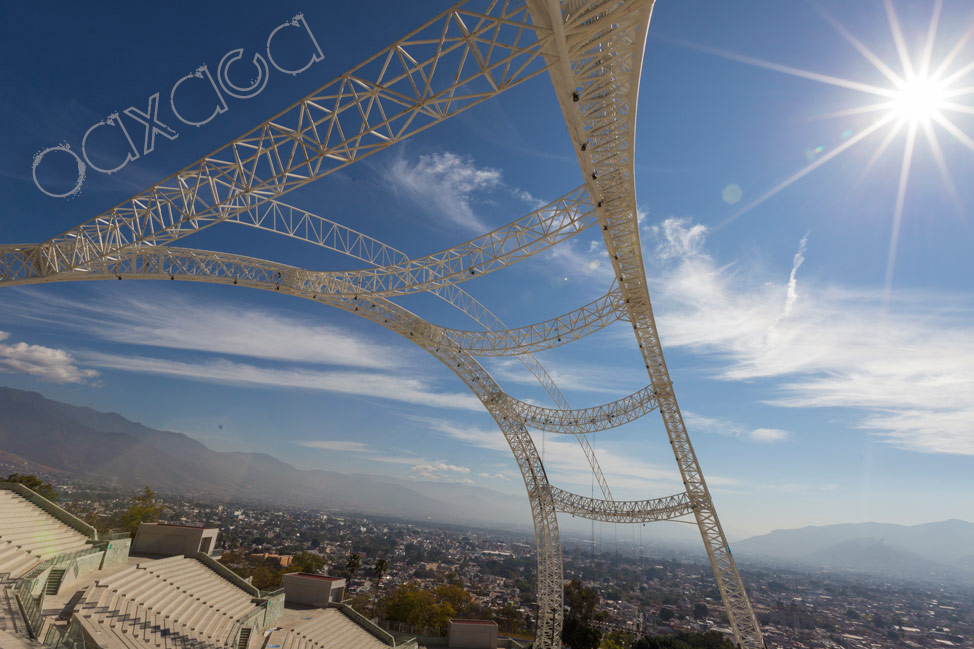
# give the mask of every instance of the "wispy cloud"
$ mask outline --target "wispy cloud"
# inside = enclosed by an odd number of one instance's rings
[[[442,220],[478,234],[486,232],[488,228],[476,213],[475,207],[478,202],[490,203],[490,192],[504,191],[527,205],[530,210],[536,210],[546,205],[547,201],[541,199],[524,189],[506,184],[501,170],[495,168],[478,166],[471,157],[445,151],[420,156],[413,161],[401,155],[381,172],[384,179],[393,190]],[[521,215],[511,215],[511,221]]]
[[[469,474],[471,470],[467,467],[460,466],[439,462],[414,465],[411,469],[413,477],[440,481],[442,480],[454,482],[458,481],[467,484],[473,484],[473,481],[468,478],[458,478],[455,474]]]
[[[622,447],[615,448],[605,444],[596,444],[595,449],[600,465],[615,496],[627,494],[636,499],[654,497],[667,493],[675,493],[681,490],[682,484],[676,468],[671,464],[659,465],[639,459]],[[546,472],[552,484],[584,494],[589,494],[593,483],[592,473],[587,460],[575,439],[566,435],[550,435],[542,442],[540,433],[532,431],[536,447],[543,457]],[[414,418],[434,431],[475,447],[492,450],[509,457],[511,451],[500,430],[479,428],[461,425],[440,418]],[[708,482],[715,486],[736,485],[738,480],[717,476],[708,476]],[[601,497],[596,486],[596,497]]]
[[[401,364],[403,355],[396,349],[376,343],[363,334],[339,327],[320,323],[311,324],[304,320],[255,308],[243,308],[227,303],[200,303],[158,292],[150,298],[131,296],[113,296],[98,300],[63,298],[31,290],[29,300],[4,300],[5,311],[17,317],[57,322],[98,338],[112,342],[304,363],[320,363],[372,369],[391,369]]]
[[[613,395],[613,399],[623,396],[641,388],[648,380],[645,375],[637,370],[633,371],[596,364],[556,362],[545,360],[545,369],[560,389]],[[516,359],[486,358],[482,360],[496,380],[502,383],[509,382],[534,386],[538,385],[537,379]]]
[[[683,418],[688,428],[692,431],[698,430],[709,433],[714,433],[722,435],[746,438],[756,442],[766,443],[785,440],[790,436],[788,431],[775,428],[757,428],[745,426],[727,419],[704,416],[690,411],[683,411]]]
[[[477,476],[490,479],[509,480],[508,477],[501,473],[489,474],[491,473],[482,472],[477,474],[479,475]]]
[[[259,385],[280,388],[297,388],[385,399],[424,406],[480,411],[482,405],[471,394],[438,392],[424,381],[414,378],[375,372],[333,371],[295,368],[275,369],[221,359],[196,363],[140,356],[86,352],[82,357],[88,364],[102,368],[166,376],[231,385],[248,386]]]
[[[412,416],[411,419],[427,426],[433,431],[474,446],[480,448],[498,451],[502,453],[510,453],[510,448],[500,430],[496,428],[486,429],[457,424],[453,422],[438,418]]]
[[[370,447],[362,442],[358,442],[341,440],[307,440],[295,442],[299,445],[308,448],[356,453],[366,453],[371,451]]]
[[[64,350],[21,342],[10,344],[2,343],[10,337],[9,333],[0,330],[0,372],[8,372],[25,373],[55,383],[86,383],[100,375],[96,370],[78,368],[73,357]]]
[[[798,270],[807,255],[807,236],[799,244],[787,282],[767,280],[752,269],[718,264],[705,249],[706,228],[687,219],[669,219],[652,228],[657,240],[655,261],[659,267],[650,274],[651,289],[659,308],[659,324],[664,346],[684,347],[719,358],[722,364],[717,376],[725,380],[785,379],[771,403],[788,407],[841,407],[858,409],[851,424],[869,431],[897,447],[924,452],[974,455],[974,327],[971,310],[968,296],[901,294],[888,310],[881,292],[820,285],[806,281],[799,292]],[[765,431],[757,437],[775,437]]]
[[[476,166],[471,158],[460,156],[450,152],[444,152],[421,156],[414,162],[398,156],[385,171],[385,178],[394,190],[420,206],[432,210],[440,219],[472,231],[483,232],[489,230],[476,214],[472,206],[482,191],[501,187],[501,170]]]
[[[393,456],[383,455],[373,447],[362,442],[343,440],[304,440],[295,442],[299,446],[329,451],[359,454],[363,459],[381,463],[413,465],[419,462],[428,462],[422,458],[410,455]]]
[[[548,262],[554,265],[557,274],[567,280],[574,280],[581,279],[601,282],[608,286],[614,276],[614,272],[604,245],[600,240],[591,240],[587,242],[577,237],[563,242],[557,246],[553,247],[545,254]]]

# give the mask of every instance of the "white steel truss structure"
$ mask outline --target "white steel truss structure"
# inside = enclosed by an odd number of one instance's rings
[[[118,206],[43,244],[0,246],[0,286],[88,280],[159,279],[229,284],[285,293],[351,312],[386,327],[423,348],[451,369],[480,400],[503,433],[518,464],[530,502],[538,549],[538,608],[536,649],[561,647],[563,577],[557,512],[615,523],[641,523],[694,515],[737,641],[744,649],[764,648],[762,635],[721,527],[674,394],[653,317],[639,241],[633,171],[635,115],[642,60],[653,0],[473,0],[457,5],[245,135]],[[280,196],[411,136],[547,70],[580,162],[586,184],[537,211],[476,239],[417,259],[335,222],[280,202]],[[539,323],[510,329],[458,284],[509,265],[557,244],[598,223],[616,276],[608,294],[568,313]],[[630,323],[649,377],[649,386],[616,402],[573,410],[533,353],[576,340],[619,320]],[[630,422],[658,408],[686,489],[681,494],[640,501],[614,501],[586,435]],[[167,244],[225,220],[305,241],[365,261],[370,269],[323,272],[221,252],[176,248]],[[577,436],[605,498],[586,498],[551,486],[528,428]],[[536,376],[558,407],[544,408],[507,395],[477,361],[476,356],[515,356]],[[438,326],[392,302],[390,297],[427,291],[461,310],[485,329],[472,332]]]

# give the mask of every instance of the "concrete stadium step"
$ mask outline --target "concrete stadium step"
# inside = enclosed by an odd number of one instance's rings
[[[49,517],[33,520],[26,520],[19,516],[16,520],[8,521],[0,521],[0,536],[5,538],[31,531],[38,532],[47,532],[53,534],[63,532],[68,532],[88,538],[76,530]]]
[[[42,559],[31,554],[25,552],[14,557],[0,565],[0,573],[9,573],[10,577],[14,579],[18,579],[42,562]]]

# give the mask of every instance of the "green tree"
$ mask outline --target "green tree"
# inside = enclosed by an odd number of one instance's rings
[[[663,621],[668,621],[673,619],[675,615],[673,610],[666,607],[662,607],[659,613],[659,618]]]
[[[416,582],[398,586],[393,593],[386,598],[380,606],[388,620],[399,622],[409,626],[417,633],[435,635],[444,633],[450,619],[456,617],[463,612],[484,617],[490,613],[477,608],[468,592],[454,583],[438,585],[434,591],[423,590]]]
[[[709,612],[709,608],[702,602],[698,602],[694,605],[693,614],[694,618],[699,619],[705,618]]]
[[[632,649],[735,649],[735,644],[720,633],[715,631],[709,631],[704,633],[691,633],[683,632],[661,636],[643,636],[633,644]]]
[[[257,557],[252,557],[240,551],[225,552],[219,561],[245,579],[250,577],[252,585],[261,590],[273,590],[280,587],[283,570],[276,562]]]
[[[130,507],[120,516],[120,523],[123,530],[134,536],[140,524],[144,522],[156,522],[160,519],[164,506],[156,501],[155,493],[146,485],[144,492],[132,498]]]
[[[56,501],[60,498],[54,486],[43,481],[35,475],[14,473],[10,473],[3,481],[21,484],[50,501]]]
[[[562,633],[562,642],[574,649],[595,649],[599,646],[602,634],[594,625],[595,611],[598,601],[598,595],[595,589],[583,586],[579,579],[572,579],[564,588],[564,600],[567,610],[565,614]]]
[[[306,552],[299,552],[292,556],[292,562],[287,572],[300,572],[314,574],[319,572],[325,567],[325,559],[316,553]]]
[[[454,583],[437,585],[435,592],[435,597],[439,603],[447,605],[454,611],[454,615],[461,615],[470,605],[472,601],[471,595],[464,589]]]
[[[629,649],[633,644],[635,640],[635,635],[626,631],[616,630],[608,633],[603,637],[601,649]]]
[[[348,573],[348,585],[346,590],[350,589],[354,574],[358,571],[361,566],[361,558],[359,554],[353,553],[348,559],[346,563],[346,569]]]
[[[507,602],[500,610],[495,612],[493,616],[495,621],[498,623],[500,632],[522,634],[527,631],[527,626],[525,622],[524,615],[513,605]]]
[[[385,608],[388,619],[406,624],[416,629],[420,629],[433,626],[433,620],[436,615],[438,606],[435,598],[431,592],[422,590],[415,583],[398,586],[386,602]]]
[[[375,580],[373,588],[374,592],[373,597],[372,610],[372,614],[374,617],[379,586],[382,579],[387,572],[389,567],[388,561],[384,558],[379,558],[376,563],[373,569],[373,573]]]

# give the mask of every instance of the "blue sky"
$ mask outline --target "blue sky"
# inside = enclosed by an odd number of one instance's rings
[[[974,517],[974,296],[971,290],[974,151],[974,80],[971,6],[959,0],[944,1],[930,58],[932,70],[954,51],[945,72],[960,110],[943,110],[953,129],[933,121],[936,147],[919,125],[904,192],[899,191],[911,127],[876,126],[892,109],[855,112],[878,98],[830,78],[890,88],[876,61],[904,74],[884,2],[661,2],[655,8],[645,55],[637,123],[636,174],[644,257],[657,319],[678,398],[726,529],[736,537],[784,527],[868,520],[909,523]],[[0,289],[0,382],[188,434],[215,448],[266,452],[305,468],[383,474],[418,480],[461,481],[523,494],[515,463],[490,418],[449,371],[399,337],[345,313],[279,295],[196,284],[113,282]],[[449,5],[369,1],[314,7],[284,0],[276,3],[131,5],[22,4],[5,8],[0,183],[7,207],[0,219],[0,242],[40,242],[85,221],[212,151],[347,70]],[[541,76],[453,119],[285,197],[287,202],[350,226],[416,256],[444,249],[516,219],[582,184],[582,178],[549,81]],[[463,286],[512,327],[543,320],[589,302],[607,291],[612,273],[597,232],[588,230],[563,246]],[[272,69],[265,90],[250,100],[227,98],[228,110],[198,129],[177,122],[166,103],[172,84],[204,63],[214,70],[226,53],[242,46],[247,62],[273,29],[301,11],[325,58],[294,77]],[[130,105],[142,111],[157,91],[163,99],[158,118],[179,133],[111,175],[89,171],[81,191],[68,199],[45,196],[30,176],[34,153],[66,141],[77,152],[87,128]],[[621,322],[581,341],[538,355],[575,408],[614,400],[648,383],[630,333]],[[592,439],[616,497],[645,498],[677,492],[680,483],[656,413]],[[237,252],[317,269],[358,268],[362,263],[300,243],[224,223],[183,241],[181,245]],[[574,440],[537,435],[553,484],[587,494],[592,489],[584,458]],[[904,45],[919,68],[935,2],[892,2]],[[483,361],[507,393],[544,403],[543,391],[516,361]],[[461,314],[425,295],[399,301],[440,325],[474,328]],[[52,156],[40,174],[49,188],[71,188],[73,170]],[[285,63],[299,66],[311,53],[306,39],[280,40]],[[104,149],[104,166],[122,149]]]

